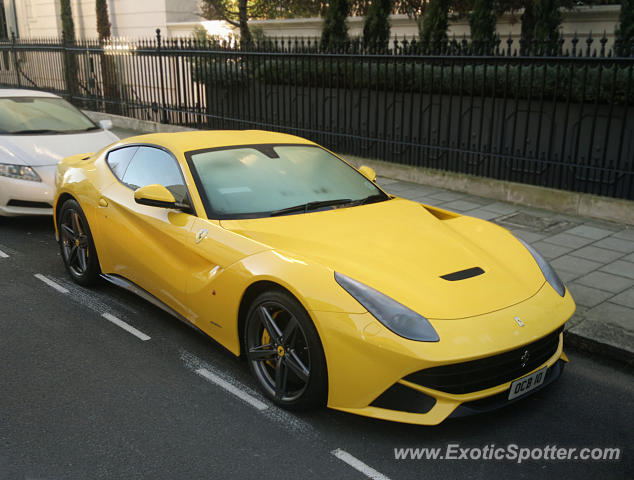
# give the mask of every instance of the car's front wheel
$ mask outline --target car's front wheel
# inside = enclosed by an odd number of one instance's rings
[[[100,272],[99,264],[90,229],[83,211],[78,203],[74,200],[68,200],[63,203],[58,216],[58,222],[59,242],[62,259],[68,272],[73,280],[80,285],[87,286],[91,285],[98,281]]]
[[[298,301],[288,293],[280,290],[273,290],[260,294],[251,305],[247,317],[245,327],[245,340],[246,354],[251,370],[265,395],[278,405],[288,409],[304,410],[325,405],[327,396],[327,373],[324,353],[317,331],[309,316]]]

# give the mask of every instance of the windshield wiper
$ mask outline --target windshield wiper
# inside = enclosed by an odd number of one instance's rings
[[[311,210],[314,210],[322,207],[339,205],[352,203],[352,199],[332,199],[334,200],[316,201],[310,202],[285,208],[271,212],[269,216],[276,216],[283,215],[288,213],[301,212],[305,213]]]
[[[60,132],[56,130],[46,129],[35,129],[27,130],[29,129],[25,130],[21,130],[12,132],[9,133],[14,134],[36,134],[55,133],[60,133]]]
[[[372,203],[377,203],[377,202],[389,199],[389,197],[382,193],[378,193],[380,194],[375,194],[353,202],[351,206],[357,206]]]

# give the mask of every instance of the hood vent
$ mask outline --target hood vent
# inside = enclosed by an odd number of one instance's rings
[[[462,280],[477,276],[485,273],[483,269],[479,267],[473,267],[471,268],[443,275],[440,277],[449,281],[455,281]]]
[[[440,220],[448,220],[460,217],[460,215],[456,213],[438,208],[427,205],[422,204],[423,208],[424,208],[435,217]]]

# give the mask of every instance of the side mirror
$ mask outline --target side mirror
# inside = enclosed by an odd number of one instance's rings
[[[135,202],[144,205],[165,208],[177,208],[176,201],[172,193],[164,186],[157,184],[151,184],[137,189],[134,193]]]
[[[100,120],[98,123],[99,127],[100,127],[105,130],[109,130],[112,129],[113,125],[112,121],[108,119],[103,119],[105,120]]]
[[[364,165],[359,168],[359,172],[361,173],[372,182],[375,182],[376,178],[376,173],[373,168]]]

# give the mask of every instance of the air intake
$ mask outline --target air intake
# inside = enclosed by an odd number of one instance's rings
[[[19,207],[34,208],[44,208],[49,209],[53,207],[49,203],[43,202],[28,201],[12,199],[8,201],[7,206]]]
[[[466,279],[480,275],[485,273],[483,269],[479,267],[474,267],[468,269],[447,274],[440,277],[444,279],[450,281],[457,281]]]

